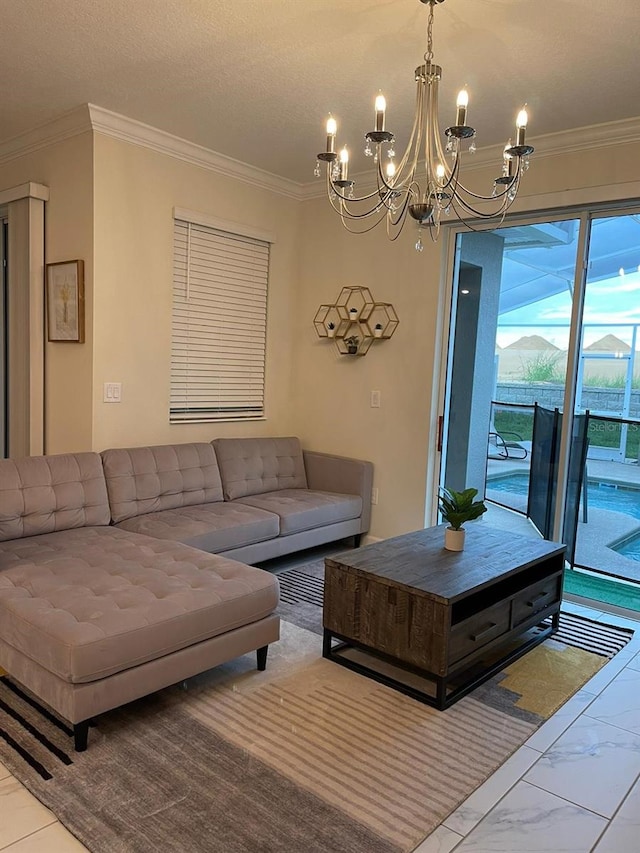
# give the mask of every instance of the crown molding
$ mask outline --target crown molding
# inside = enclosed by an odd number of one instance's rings
[[[236,160],[133,119],[92,104],[84,104],[54,119],[31,130],[0,143],[0,165],[81,134],[92,131],[137,145],[295,200],[308,200],[323,197],[326,193],[326,181],[299,183]],[[535,145],[535,158],[613,147],[640,141],[640,117],[627,119],[533,137],[529,140]],[[464,170],[469,173],[501,162],[503,146],[496,145],[478,149],[474,155],[464,155]],[[354,176],[364,190],[375,185],[373,173],[369,171]]]
[[[0,143],[0,165],[4,164],[83,133],[92,131],[88,105],[84,104],[46,123],[40,125],[24,133],[11,138]]]
[[[254,187],[259,187],[298,200],[302,199],[301,185],[289,179],[279,177],[273,174],[216,152],[153,127],[89,103],[88,108],[92,126],[95,131],[129,143],[135,144],[246,183]]]
[[[92,104],[84,104],[60,116],[31,130],[0,143],[0,165],[86,132],[92,131],[155,151],[243,182],[296,200],[303,199],[302,185],[289,179],[281,177],[216,152],[133,119]]]
[[[640,117],[627,119],[532,137],[526,140],[535,146],[534,159],[570,153],[575,153],[586,150],[607,148],[640,141]],[[473,154],[463,154],[463,169],[465,173],[480,170],[492,165],[501,164],[504,145],[495,145],[480,148]],[[319,198],[326,195],[326,180],[302,184],[302,195],[305,200]],[[367,171],[352,176],[358,183],[362,190],[369,191],[375,187],[374,173]]]

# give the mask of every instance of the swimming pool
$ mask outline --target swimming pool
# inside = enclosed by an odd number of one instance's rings
[[[587,501],[588,507],[614,511],[640,520],[640,489],[629,485],[623,485],[608,481],[595,481],[588,478],[587,485]],[[529,476],[526,472],[520,472],[487,480],[487,489],[520,496],[526,498],[528,492]],[[613,550],[628,558],[640,561],[640,534],[633,536],[616,546]]]

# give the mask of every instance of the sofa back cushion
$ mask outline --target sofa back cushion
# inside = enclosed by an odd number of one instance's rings
[[[80,527],[110,525],[110,510],[100,454],[91,452],[0,460],[0,541],[4,541]]]
[[[225,499],[229,500],[283,489],[307,488],[307,483],[302,450],[298,438],[293,437],[267,438],[224,438],[213,441],[221,473]]]
[[[118,449],[109,449],[102,452],[102,458],[113,522],[118,523],[126,519],[152,512],[223,500],[222,484],[214,450],[210,443],[186,443],[182,444]]]

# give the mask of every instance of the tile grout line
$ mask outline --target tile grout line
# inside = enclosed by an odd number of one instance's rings
[[[561,796],[555,792],[549,791],[541,786],[526,780],[524,778],[531,768],[528,768],[509,788],[491,807],[489,810],[484,813],[480,819],[455,845],[451,850],[455,851],[460,845],[481,824],[514,789],[521,782],[560,799],[572,805],[577,808],[590,813],[607,822],[601,832],[595,845],[591,847],[591,853],[600,841],[605,832],[607,831],[614,817],[625,802],[634,786],[640,778],[640,774],[629,788],[616,809],[613,816],[609,818],[581,805]],[[594,717],[590,717],[586,712],[596,698],[598,698],[603,691],[609,687],[613,680],[626,668],[633,658],[624,664],[608,683],[603,687],[600,693],[595,694],[585,691],[589,695],[594,698],[588,704],[565,728],[562,732],[549,746],[544,752],[529,746],[527,748],[539,753],[540,757],[530,766],[533,767],[541,759],[566,732],[569,727],[577,722],[581,717],[586,716],[598,722],[604,722]],[[449,831],[459,835],[459,833],[447,826],[445,821],[440,825],[446,827]],[[625,729],[620,729],[620,727],[615,727],[628,733],[635,734]]]

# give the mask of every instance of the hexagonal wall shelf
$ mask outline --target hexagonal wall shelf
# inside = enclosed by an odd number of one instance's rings
[[[388,303],[375,303],[372,311],[367,320],[368,333],[376,339],[387,339],[391,337],[399,322],[396,312],[392,305]]]
[[[319,337],[335,338],[340,333],[345,331],[349,323],[348,319],[343,319],[340,315],[336,305],[321,305],[316,314],[314,321],[315,328]]]
[[[399,323],[395,310],[390,303],[376,303],[367,287],[355,286],[347,286],[342,289],[335,303],[321,305],[314,318],[314,326],[319,337],[333,339],[340,355],[365,355],[374,341],[389,339],[393,334]]]

